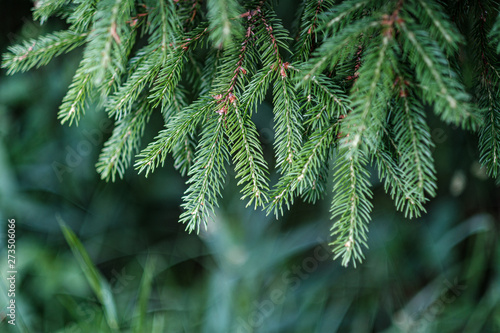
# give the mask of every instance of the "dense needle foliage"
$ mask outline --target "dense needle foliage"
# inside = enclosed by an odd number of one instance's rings
[[[491,178],[498,178],[500,171],[500,120],[499,81],[500,21],[497,1],[377,0],[304,0],[297,10],[294,29],[286,29],[276,14],[274,1],[198,0],[135,1],[131,0],[47,0],[35,2],[34,17],[42,23],[51,15],[67,20],[68,28],[11,47],[3,57],[2,65],[11,74],[47,64],[54,57],[84,45],[83,57],[60,108],[59,117],[62,123],[77,124],[90,102],[99,104],[115,122],[115,129],[104,147],[96,167],[103,179],[115,181],[133,163],[137,170],[147,175],[165,162],[167,156],[172,153],[177,170],[189,177],[180,219],[191,232],[208,222],[219,200],[229,164],[233,163],[243,200],[278,216],[299,197],[313,203],[325,194],[329,172],[333,168],[332,234],[334,258],[341,257],[343,265],[362,261],[372,207],[370,173],[376,170],[397,208],[410,218],[419,216],[425,211],[424,204],[437,193],[432,141],[425,114],[432,111],[446,124],[477,132],[479,139],[478,155]],[[272,93],[274,120],[274,146],[278,183],[269,183],[269,168],[264,156],[255,119],[258,105]],[[142,149],[141,137],[153,112],[161,112],[166,127]]]

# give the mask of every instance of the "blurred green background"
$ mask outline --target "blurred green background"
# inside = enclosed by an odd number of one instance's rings
[[[173,169],[170,162],[147,178],[131,169],[123,180],[108,184],[99,179],[94,166],[105,139],[111,134],[112,126],[102,111],[94,112],[91,106],[78,127],[61,126],[57,118],[58,107],[76,69],[81,50],[77,50],[40,69],[8,77],[2,72],[0,78],[0,274],[0,332],[403,332],[500,332],[500,191],[479,166],[476,137],[430,118],[438,178],[438,196],[426,205],[429,214],[418,220],[407,220],[399,213],[374,176],[374,207],[365,262],[357,268],[342,268],[328,253],[330,196],[314,206],[299,202],[280,220],[245,208],[238,195],[234,173],[230,171],[215,222],[199,235],[188,235],[177,221],[186,180]],[[44,27],[32,22],[29,1],[10,2],[1,14],[0,51],[4,53],[8,45],[46,32],[64,28],[63,22],[53,18]],[[17,222],[17,326],[7,325],[6,266],[6,220],[12,218]],[[93,263],[105,281],[98,288],[108,301],[103,304],[79,263],[78,241],[68,244],[59,224],[63,220],[80,240]],[[264,104],[257,121],[269,161],[272,153],[270,104]],[[163,123],[158,114],[150,123],[143,143],[153,138]],[[293,6],[283,6],[281,17],[290,18]]]

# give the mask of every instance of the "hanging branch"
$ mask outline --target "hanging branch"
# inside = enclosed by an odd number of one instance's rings
[[[335,258],[341,258],[343,265],[360,263],[369,244],[367,236],[372,206],[369,162],[400,211],[410,218],[420,216],[425,210],[425,205],[436,193],[437,183],[428,118],[428,113],[434,113],[445,123],[479,132],[479,159],[491,177],[500,175],[500,71],[498,57],[500,50],[500,18],[495,1],[467,1],[467,10],[451,1],[423,0],[349,0],[338,2],[331,0],[303,0],[296,14],[295,30],[288,31],[276,14],[276,2],[260,0],[243,1],[233,0],[176,0],[135,2],[131,0],[42,0],[35,3],[34,18],[43,22],[54,15],[66,21],[68,29],[47,34],[10,47],[3,56],[2,65],[10,75],[47,65],[53,58],[83,46],[83,56],[60,107],[59,117],[62,123],[77,123],[90,106],[103,107],[115,122],[114,131],[105,144],[96,166],[103,179],[113,181],[123,176],[136,153],[134,167],[146,176],[168,161],[172,153],[174,167],[188,177],[181,219],[190,233],[206,226],[219,204],[230,160],[233,164],[242,199],[255,208],[260,207],[280,217],[298,198],[314,203],[327,194],[333,161],[332,248]],[[274,162],[267,161],[259,136],[262,103],[272,105]],[[160,112],[164,127],[145,147],[141,147],[142,137],[154,112]],[[276,184],[270,188],[268,164],[276,167]],[[472,22],[470,29],[460,30],[466,20]]]

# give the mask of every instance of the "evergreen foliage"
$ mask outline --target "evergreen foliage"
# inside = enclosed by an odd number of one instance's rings
[[[278,216],[299,197],[314,203],[325,195],[329,170],[333,169],[332,233],[334,258],[341,257],[344,265],[363,261],[372,209],[370,175],[375,169],[397,208],[410,218],[420,216],[427,201],[436,194],[436,180],[431,137],[425,114],[433,111],[445,123],[478,132],[479,138],[478,157],[491,177],[497,178],[500,172],[500,118],[499,85],[500,19],[497,1],[377,0],[302,0],[293,29],[285,28],[276,14],[274,1],[207,0],[205,5],[198,1],[150,0],[143,2],[128,0],[46,0],[36,2],[33,18],[43,23],[52,15],[67,20],[69,28],[12,46],[4,55],[2,65],[11,74],[47,64],[54,57],[84,45],[83,58],[60,108],[60,122],[77,123],[91,101],[97,102],[117,122],[113,133],[106,143],[96,167],[103,179],[115,181],[117,173],[121,178],[136,154],[135,168],[147,175],[165,162],[167,156],[172,153],[177,170],[190,176],[180,219],[190,232],[207,223],[218,204],[229,163],[234,165],[243,200]],[[272,93],[274,120],[274,149],[279,181],[272,187],[268,177],[270,171],[259,138],[259,129],[253,120],[254,113],[268,93]],[[163,115],[165,128],[141,151],[141,138],[152,113],[158,111]],[[467,69],[475,75],[471,78],[463,76]]]

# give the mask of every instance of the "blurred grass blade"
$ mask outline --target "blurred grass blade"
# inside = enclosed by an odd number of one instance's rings
[[[141,281],[138,301],[136,309],[134,313],[137,314],[133,323],[132,322],[133,332],[138,333],[147,332],[146,326],[146,318],[149,298],[151,293],[153,276],[156,264],[156,259],[148,256]]]
[[[112,330],[117,330],[119,329],[115,304],[109,284],[99,272],[93,263],[83,245],[74,233],[69,229],[61,218],[58,215],[57,218],[65,238],[78,262],[86,278],[94,292],[104,308],[106,319],[109,326]]]

